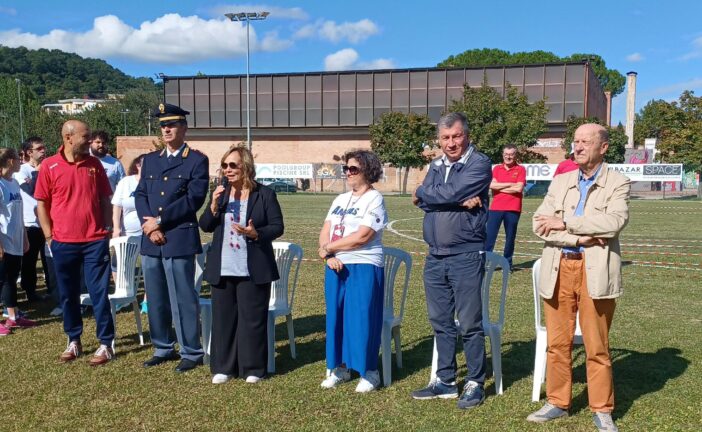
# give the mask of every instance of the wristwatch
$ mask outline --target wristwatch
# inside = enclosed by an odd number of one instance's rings
[[[157,216],[155,220],[157,225],[159,225],[160,227],[161,223],[161,216]]]

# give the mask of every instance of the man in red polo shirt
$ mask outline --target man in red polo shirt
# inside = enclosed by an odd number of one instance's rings
[[[503,147],[503,163],[493,168],[493,177],[490,187],[493,194],[493,199],[489,211],[487,225],[486,251],[493,251],[493,250],[500,227],[504,221],[505,233],[505,240],[504,257],[508,260],[511,270],[517,228],[522,209],[523,189],[526,183],[526,171],[524,167],[516,163],[517,147],[512,144],[508,144]]]
[[[579,169],[579,165],[574,161],[574,144],[571,144],[571,149],[568,158],[559,163],[554,173],[554,177],[558,176],[558,175],[562,174]]]
[[[96,319],[96,334],[101,344],[89,363],[94,366],[101,365],[111,360],[113,356],[114,327],[108,294],[110,267],[108,235],[110,231],[111,210],[110,199],[112,192],[108,179],[100,161],[89,154],[91,131],[85,123],[73,119],[64,123],[61,131],[63,144],[55,155],[46,159],[41,166],[35,191],[35,197],[38,202],[37,212],[44,235],[53,257],[56,273],[56,280],[63,311],[64,330],[70,340],[68,346],[59,358],[63,362],[70,362],[82,354],[81,338],[83,329],[80,302],[82,268]]]

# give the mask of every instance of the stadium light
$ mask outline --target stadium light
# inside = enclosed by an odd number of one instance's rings
[[[246,110],[247,114],[247,145],[249,150],[251,150],[252,146],[250,126],[250,86],[249,59],[250,55],[249,34],[250,21],[264,20],[270,13],[266,11],[262,12],[250,12],[228,13],[223,15],[232,21],[242,22],[246,22],[246,44],[247,48],[246,61],[246,96],[247,106]]]

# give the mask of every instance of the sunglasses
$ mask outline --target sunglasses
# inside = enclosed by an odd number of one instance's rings
[[[240,165],[236,163],[232,162],[226,163],[227,162],[222,162],[221,164],[221,168],[224,169],[230,168],[231,169],[235,169],[240,168]]]
[[[360,173],[360,168],[356,166],[351,166],[346,165],[342,166],[342,171],[346,174],[352,175],[356,175]]]

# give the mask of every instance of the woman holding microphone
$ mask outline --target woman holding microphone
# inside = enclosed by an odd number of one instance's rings
[[[256,383],[265,377],[267,362],[267,320],[271,283],[279,278],[272,242],[283,234],[284,226],[282,213],[274,191],[256,182],[253,158],[249,150],[241,146],[232,146],[222,157],[221,165],[223,178],[220,185],[214,190],[209,204],[198,222],[202,230],[214,233],[212,243],[207,255],[204,278],[212,287],[212,298],[213,320],[210,365],[214,384],[224,383],[234,377],[245,378],[247,383]]]

